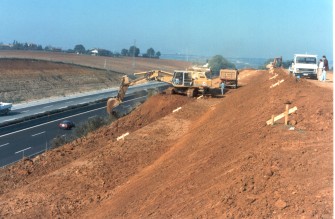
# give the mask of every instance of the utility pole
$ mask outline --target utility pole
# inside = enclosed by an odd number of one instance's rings
[[[132,64],[133,68],[133,72],[135,72],[136,63],[135,59],[136,47],[136,40],[135,38],[134,43],[133,58],[133,63]]]

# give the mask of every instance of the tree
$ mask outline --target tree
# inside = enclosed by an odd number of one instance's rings
[[[127,49],[122,49],[121,51],[121,55],[124,56],[128,56],[129,52]]]
[[[138,56],[140,52],[139,48],[138,48],[135,46],[131,46],[129,49],[129,53],[128,54],[129,56],[133,56],[138,57]]]
[[[292,64],[293,60],[287,60],[282,62],[282,66],[283,68],[288,69]]]
[[[99,49],[99,55],[102,56],[113,56],[113,53],[111,51],[104,49]]]
[[[86,50],[84,46],[80,44],[76,45],[75,45],[74,49],[75,53],[77,53],[82,54],[86,52]]]
[[[214,55],[209,61],[209,67],[211,68],[213,75],[219,75],[220,69],[224,69],[226,68],[231,69],[235,69],[236,67],[235,65],[224,58],[220,55]]]
[[[157,51],[155,57],[158,58],[161,56],[161,55],[160,51]]]
[[[147,51],[147,57],[152,58],[155,56],[155,50],[153,48],[149,48]]]

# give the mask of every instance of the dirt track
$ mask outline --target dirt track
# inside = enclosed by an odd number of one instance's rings
[[[231,90],[222,98],[212,98],[193,100],[180,96],[159,95],[153,97],[131,114],[85,138],[49,152],[32,160],[27,160],[0,171],[0,217],[17,217],[106,218],[272,218],[302,217],[331,218],[333,214],[333,126],[333,101],[332,90],[316,86],[303,79],[298,82],[279,69],[275,70],[285,82],[272,89],[268,88],[275,82],[269,80],[270,75],[265,71],[246,70],[240,74],[242,87],[236,90]],[[298,107],[298,111],[289,117],[297,122],[292,131],[280,121],[274,126],[268,126],[264,123],[274,114],[283,113],[287,101]],[[131,133],[124,141],[116,142],[115,138],[127,131]],[[180,106],[184,107],[178,113],[170,112]]]

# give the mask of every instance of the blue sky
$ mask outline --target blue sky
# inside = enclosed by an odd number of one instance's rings
[[[49,45],[66,49],[73,49],[76,44],[83,44],[87,50],[96,47],[118,52],[123,48],[128,48],[136,42],[142,53],[151,47],[164,54],[179,53],[211,56],[218,54],[228,57],[267,58],[281,56],[285,59],[291,59],[294,53],[312,53],[320,56],[324,54],[331,59],[333,52],[333,0],[204,0],[95,0],[0,0],[0,42],[11,43],[15,40],[22,42],[31,42],[40,44],[44,46]]]

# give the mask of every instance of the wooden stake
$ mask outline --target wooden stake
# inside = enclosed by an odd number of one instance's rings
[[[288,121],[289,109],[289,104],[286,104],[285,115],[285,125],[288,125]]]
[[[271,125],[274,125],[274,120],[275,116],[273,114],[271,120]]]
[[[282,113],[274,117],[274,122],[275,122],[285,117],[285,113],[286,112]],[[292,108],[288,110],[288,114],[290,114],[294,113],[297,109],[296,105],[295,107]],[[267,121],[266,120],[267,125],[270,125],[272,121],[272,119],[271,119]]]

